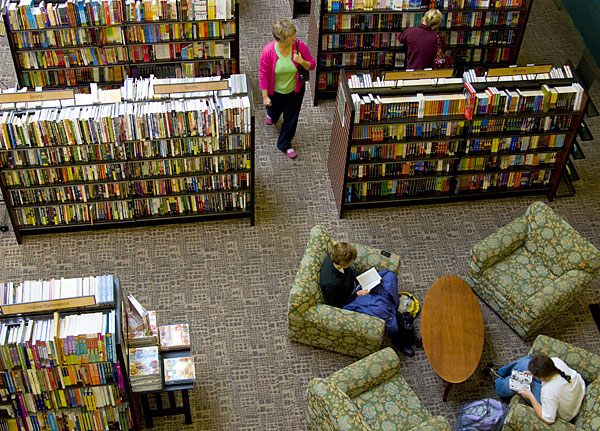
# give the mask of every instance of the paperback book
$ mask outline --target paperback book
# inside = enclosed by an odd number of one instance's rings
[[[185,323],[181,324],[162,325],[159,327],[160,341],[160,347],[161,351],[178,350],[190,349],[190,342],[189,325]]]
[[[186,357],[168,358],[164,358],[163,363],[164,377],[165,385],[172,385],[177,384],[190,383],[195,381],[195,373],[194,358],[191,356],[184,356]]]
[[[530,386],[532,381],[533,376],[530,374],[526,374],[523,372],[513,370],[509,382],[509,388],[512,390],[517,392],[525,390],[530,390]]]
[[[131,386],[134,392],[162,389],[161,367],[160,364],[158,346],[129,348],[129,366]]]

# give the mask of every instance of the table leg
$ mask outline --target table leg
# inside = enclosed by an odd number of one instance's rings
[[[145,428],[153,428],[153,422],[148,397],[149,396],[145,394],[141,394],[140,396],[144,415],[145,424]]]
[[[190,424],[192,424],[192,421],[190,408],[188,390],[186,390],[188,389],[182,390],[182,399],[185,418],[185,423],[189,425]]]
[[[446,402],[447,400],[448,395],[453,385],[453,383],[449,382],[447,382],[446,387],[444,391],[443,398],[443,402]]]

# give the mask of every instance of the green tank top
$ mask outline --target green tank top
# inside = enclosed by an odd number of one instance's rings
[[[278,57],[275,66],[275,77],[274,90],[279,93],[286,94],[293,92],[296,86],[296,76],[297,70],[292,60],[292,48],[290,48],[290,52],[286,58],[280,53],[276,42],[275,44],[275,50]]]

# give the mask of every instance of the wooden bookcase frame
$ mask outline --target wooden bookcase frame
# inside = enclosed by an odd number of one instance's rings
[[[471,153],[467,155],[458,153],[437,159],[459,159],[452,170],[442,176],[451,178],[450,191],[444,194],[434,193],[411,196],[361,200],[354,202],[347,202],[347,183],[366,183],[398,179],[403,180],[416,180],[440,175],[422,176],[417,175],[396,177],[365,178],[358,180],[349,180],[348,175],[349,166],[353,164],[380,164],[429,160],[424,157],[404,158],[366,162],[351,162],[352,133],[355,127],[364,125],[377,126],[377,122],[354,125],[354,119],[357,114],[351,99],[351,93],[388,95],[445,94],[462,94],[464,84],[437,86],[412,86],[405,88],[384,88],[350,89],[346,77],[346,73],[343,68],[340,73],[336,103],[333,116],[333,122],[328,160],[328,170],[339,217],[343,217],[345,211],[354,209],[413,204],[434,203],[535,194],[545,194],[548,200],[553,201],[579,126],[585,111],[572,112],[569,132],[563,132],[566,136],[563,147],[552,150],[529,150],[525,153],[557,152],[554,168],[541,167],[537,169],[553,169],[549,185],[540,187],[530,187],[484,192],[480,191],[455,193],[456,176],[471,175],[473,171],[457,171],[458,163],[462,158],[484,157],[491,154]],[[553,79],[542,81],[528,81],[472,83],[476,90],[481,91],[489,86],[496,86],[501,88],[538,89],[542,84],[555,85],[566,85],[579,81],[575,77],[566,79]],[[470,135],[466,133],[446,139],[430,138],[409,139],[394,142],[421,142],[451,140],[465,141],[471,137],[485,139],[497,137],[537,135],[541,136],[555,134],[541,131],[527,134],[505,132],[495,135]],[[452,120],[470,122],[464,116],[419,118],[413,117],[396,119],[393,123],[422,123]],[[527,117],[563,115],[567,112],[507,114],[506,117]],[[355,141],[357,145],[382,145],[386,142],[371,142],[367,140]],[[586,107],[587,95],[584,91],[581,107]],[[472,118],[503,118],[500,115]],[[533,171],[537,168],[524,168],[525,171]],[[479,173],[492,173],[501,171],[476,172]],[[504,155],[507,153],[497,153],[492,155]]]
[[[125,51],[127,58],[126,62],[114,65],[92,66],[71,66],[70,69],[80,69],[101,68],[121,66],[124,72],[123,76],[135,77],[142,76],[147,78],[149,74],[136,72],[139,67],[146,67],[154,65],[177,65],[183,69],[183,63],[208,63],[220,61],[234,61],[232,74],[240,73],[239,34],[239,0],[232,0],[235,12],[233,19],[225,20],[166,20],[137,22],[125,20],[110,27],[121,27],[123,39],[123,44],[91,44],[84,46],[37,48],[28,48],[18,49],[14,39],[14,33],[38,32],[78,28],[85,29],[94,28],[98,29],[110,26],[95,26],[73,27],[64,26],[48,27],[43,29],[11,30],[9,26],[9,18],[5,12],[1,11],[18,83],[20,88],[26,87],[23,75],[29,71],[33,72],[68,69],[63,67],[54,67],[43,69],[23,69],[17,53],[45,50],[74,50],[78,49],[122,47]],[[234,35],[229,37],[205,38],[163,42],[143,43],[129,41],[125,28],[148,25],[185,24],[189,23],[194,24],[207,22],[234,22],[236,31]],[[133,62],[130,49],[134,46],[152,46],[164,44],[182,44],[207,41],[230,41],[230,59],[217,58],[184,60],[180,59],[169,59],[153,60],[149,62]],[[123,81],[99,82],[98,86],[111,87],[120,86]],[[68,86],[81,89],[87,88],[92,81],[87,81]],[[63,88],[65,85],[48,85],[43,88]],[[125,0],[121,0],[123,13],[126,14]],[[230,75],[221,70],[221,76],[226,77]],[[181,2],[179,2],[179,8],[181,13]],[[172,76],[156,76],[160,78]]]
[[[70,313],[79,313],[105,311],[115,311],[115,344],[118,363],[120,367],[125,391],[127,399],[126,400],[129,404],[130,413],[133,423],[133,427],[129,430],[139,431],[140,427],[136,421],[136,413],[134,400],[129,381],[128,371],[123,350],[123,338],[121,317],[122,297],[122,292],[119,278],[114,277],[114,304],[107,304],[88,306],[80,306],[74,305],[71,307],[66,307],[56,311],[62,314]],[[52,311],[46,310],[37,312],[9,314],[0,315],[0,322],[9,320],[16,321],[22,318],[43,317],[52,315]],[[77,305],[77,300],[72,303]],[[78,298],[69,298],[73,300]],[[28,304],[36,304],[34,303],[25,303]],[[68,298],[63,301],[68,301]]]
[[[192,155],[164,157],[157,156],[151,159],[140,159],[130,158],[127,144],[139,141],[126,141],[112,144],[122,146],[123,153],[128,155],[127,160],[116,160],[96,161],[76,164],[68,163],[39,167],[39,169],[55,168],[73,166],[103,165],[119,163],[139,163],[140,161],[165,160],[194,157],[209,157],[217,155],[233,155],[248,154],[250,159],[250,170],[229,171],[215,174],[204,173],[190,173],[183,176],[192,177],[202,177],[228,174],[245,173],[249,174],[250,184],[246,191],[250,200],[246,210],[169,215],[149,217],[135,217],[129,220],[99,221],[92,223],[76,223],[30,227],[21,227],[18,222],[18,218],[15,212],[15,206],[10,191],[16,189],[54,188],[64,186],[82,184],[77,182],[44,185],[40,186],[21,186],[13,188],[8,187],[5,181],[4,172],[15,170],[36,169],[36,167],[24,167],[14,168],[0,167],[0,187],[18,244],[22,243],[23,235],[30,235],[68,231],[91,230],[111,228],[145,226],[149,225],[200,221],[207,220],[242,218],[249,218],[251,226],[254,226],[255,218],[255,122],[254,101],[248,76],[245,75],[248,96],[250,103],[251,125],[249,149],[235,152],[204,154],[197,156]],[[175,194],[155,196],[136,196],[132,194],[128,198],[118,199],[110,199],[82,202],[67,202],[63,204],[88,204],[92,202],[118,200],[132,202],[137,199],[164,198],[179,195]],[[132,190],[134,182],[158,179],[168,179],[182,176],[176,174],[159,178],[130,177],[125,180],[97,182],[92,184],[117,182],[126,183]],[[235,193],[238,189],[226,189],[228,190],[205,191],[194,193],[185,193],[189,195],[202,194]],[[23,151],[40,148],[44,149],[53,147],[29,147],[24,148],[5,150],[0,148],[0,152]],[[59,205],[62,203],[55,203],[22,205],[22,207],[39,207]],[[186,136],[169,138],[165,140],[187,139]],[[208,86],[214,86],[214,82],[208,82]],[[191,91],[199,91],[196,86]]]
[[[466,27],[441,28],[439,33],[445,36],[449,46],[449,54],[453,55],[453,49],[468,49],[501,48],[512,47],[509,59],[492,62],[481,61],[475,62],[471,61],[465,62],[455,56],[458,73],[464,68],[471,68],[481,66],[495,66],[516,64],[526,25],[528,21],[533,0],[524,0],[524,5],[520,7],[500,8],[476,8],[450,9],[438,8],[442,12],[503,12],[520,11],[518,27],[494,26]],[[339,65],[327,68],[321,65],[321,58],[328,53],[359,52],[359,49],[340,49],[328,51],[322,49],[321,41],[326,34],[340,35],[347,34],[379,33],[380,34],[401,32],[407,28],[403,27],[392,30],[375,30],[329,31],[323,27],[323,16],[390,14],[400,16],[407,13],[425,13],[429,7],[424,6],[419,9],[395,10],[390,9],[341,11],[327,12],[328,0],[312,0],[309,21],[308,44],[311,53],[315,54],[316,68],[310,72],[310,86],[312,90],[313,103],[315,107],[320,99],[330,99],[336,97],[337,92],[335,88],[318,89],[319,75],[323,73],[331,72],[335,81],[335,72],[340,69],[353,72],[381,72],[385,70],[399,70],[395,65],[395,56],[391,66],[383,67],[379,66],[355,68],[349,66]],[[454,32],[484,30],[503,30],[513,30],[517,33],[512,44],[498,44],[462,45],[450,46],[448,35]],[[383,48],[379,49],[371,49],[362,52],[376,53],[380,52],[393,54],[405,51],[405,48]]]

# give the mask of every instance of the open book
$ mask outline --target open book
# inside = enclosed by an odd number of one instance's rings
[[[376,270],[373,266],[372,268],[363,273],[356,277],[357,281],[364,290],[370,290],[381,282],[381,278]]]
[[[526,374],[519,371],[513,370],[509,382],[509,388],[514,391],[530,390],[530,385],[532,381],[533,376],[530,374]]]

